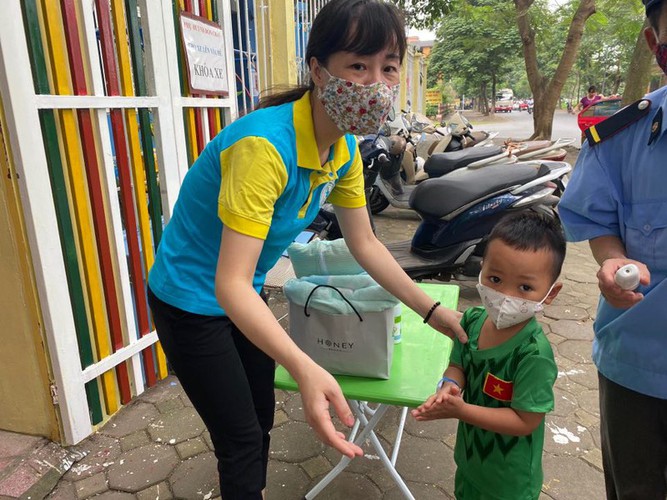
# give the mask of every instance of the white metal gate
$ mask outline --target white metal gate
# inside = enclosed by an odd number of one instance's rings
[[[309,71],[305,59],[305,55],[308,41],[308,37],[314,18],[321,9],[330,0],[295,0],[294,2],[296,33],[295,33],[297,53],[297,58],[298,82],[300,85],[305,84],[309,81]]]
[[[90,434],[95,426],[157,379],[166,376],[166,365],[145,307],[145,278],[161,233],[160,206],[164,223],[168,220],[186,171],[209,139],[237,115],[236,99],[193,96],[184,90],[179,51],[177,12],[183,9],[210,19],[217,17],[225,33],[229,89],[234,89],[234,59],[230,0],[171,1],[161,0],[7,0],[0,16],[0,92],[7,117],[9,138],[18,175],[49,354],[65,444],[75,444]],[[87,342],[91,362],[83,362],[82,346]],[[150,193],[154,176],[158,192]]]

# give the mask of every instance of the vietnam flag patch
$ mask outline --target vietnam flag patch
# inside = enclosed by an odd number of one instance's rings
[[[486,374],[483,391],[486,395],[498,400],[508,402],[512,400],[513,390],[513,383],[500,379],[489,372]]]

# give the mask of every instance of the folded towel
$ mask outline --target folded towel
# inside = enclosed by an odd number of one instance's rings
[[[364,271],[351,254],[343,238],[331,241],[325,240],[314,240],[306,244],[295,242],[288,247],[287,251],[297,278],[315,275],[349,275],[358,274]]]
[[[309,276],[287,281],[284,286],[284,292],[289,301],[303,307],[311,293],[319,285],[328,285],[328,287],[320,287],[313,293],[308,302],[308,309],[314,309],[331,314],[354,314],[353,310],[343,297],[351,303],[359,313],[366,312],[379,312],[396,306],[400,302],[396,298],[379,285],[367,273],[351,275],[317,276]]]

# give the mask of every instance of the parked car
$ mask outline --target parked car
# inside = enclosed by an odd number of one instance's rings
[[[512,112],[512,102],[510,101],[496,101],[495,105],[494,112]]]
[[[577,118],[577,123],[582,133],[588,128],[601,122],[621,109],[621,104],[622,100],[619,98],[611,98],[598,101],[583,109],[579,114]]]

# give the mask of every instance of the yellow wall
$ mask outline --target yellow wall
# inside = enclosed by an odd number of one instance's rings
[[[268,35],[269,45],[267,49],[269,53],[269,69],[268,74],[269,86],[287,85],[292,86],[297,85],[297,69],[294,12],[293,0],[271,0],[269,9],[269,31]],[[258,44],[258,49],[261,50],[261,44]]]
[[[416,50],[413,61],[412,74],[412,81],[411,94],[410,98],[412,105],[412,111],[422,111],[422,104],[419,100],[419,90],[421,85],[419,75],[420,71],[421,53]]]
[[[293,0],[271,0],[268,5],[267,14],[264,25],[260,16],[257,23],[257,48],[259,55],[259,64],[266,60],[267,68],[259,68],[260,75],[265,76],[266,81],[262,80],[262,92],[283,86],[293,86],[297,84],[297,68],[295,34],[294,9]],[[396,109],[407,109],[407,101],[410,100],[412,110],[425,110],[426,70],[426,61],[431,48],[425,46],[421,51],[417,45],[409,42],[408,51],[404,59],[401,74],[401,87]],[[423,81],[419,89],[419,75],[422,63]],[[407,87],[408,74],[411,83],[409,91]],[[262,43],[265,36],[267,43]],[[262,53],[266,50],[267,54]]]
[[[11,154],[9,150],[2,106],[0,101],[0,236],[0,316],[2,320],[0,328],[0,416],[0,429],[28,434],[42,435],[58,442],[60,435],[56,413],[50,396],[47,355],[42,339],[40,318],[31,265],[29,250],[23,229],[16,174],[10,163]]]

